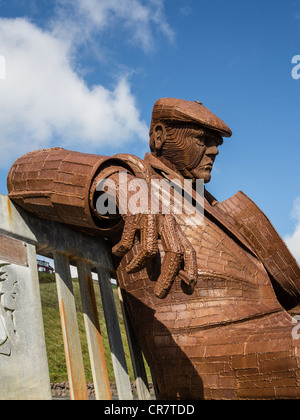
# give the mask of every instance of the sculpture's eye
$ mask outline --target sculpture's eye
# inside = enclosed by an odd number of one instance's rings
[[[195,141],[197,145],[201,146],[205,146],[205,142],[202,136],[198,136],[200,137],[196,137]]]

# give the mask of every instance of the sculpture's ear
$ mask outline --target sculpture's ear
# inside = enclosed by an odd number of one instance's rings
[[[164,124],[163,123],[159,123],[155,125],[153,129],[153,142],[154,146],[157,151],[161,149],[166,139],[166,129]]]

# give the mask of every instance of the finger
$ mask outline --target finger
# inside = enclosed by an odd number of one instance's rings
[[[137,255],[135,256],[129,264],[126,269],[127,273],[134,273],[139,271],[145,267],[158,253],[158,222],[157,215],[143,215],[139,226],[141,234],[141,248]]]
[[[158,298],[162,299],[166,296],[174,281],[179,271],[182,260],[183,254],[183,249],[181,245],[177,230],[175,218],[171,215],[163,215],[165,216],[160,218],[160,232],[162,244],[163,248],[165,252],[165,256],[163,261],[161,270],[161,274],[155,286],[154,293]]]
[[[176,253],[183,253],[183,248],[182,248],[180,239],[178,234],[177,223],[175,219],[172,215],[164,215],[164,217],[160,217],[160,232],[162,244],[165,252],[169,252],[168,251]]]
[[[154,291],[155,296],[159,298],[159,299],[163,299],[167,294],[173,283],[176,277],[179,270],[182,259],[181,254],[168,251],[166,254],[163,262],[161,274],[155,286]]]
[[[133,216],[128,216],[125,221],[125,222],[121,239],[119,243],[112,248],[112,251],[114,255],[121,257],[123,256],[133,247],[135,235],[137,230],[138,224],[138,215],[131,215]]]
[[[197,282],[198,277],[197,262],[196,252],[184,233],[181,229],[179,225],[177,225],[177,231],[183,250],[184,270],[181,270],[178,275],[187,285],[191,286],[195,286]]]

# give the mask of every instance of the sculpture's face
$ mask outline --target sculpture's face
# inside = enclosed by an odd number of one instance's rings
[[[209,182],[211,179],[211,173],[216,156],[219,154],[218,148],[223,142],[222,138],[216,133],[216,134],[211,131],[199,129],[198,132],[193,135],[188,136],[184,139],[189,149],[189,153],[190,154],[186,155],[187,160],[186,164],[186,168],[191,174],[193,179],[203,179],[205,183]]]
[[[218,148],[223,142],[221,135],[216,132],[197,126],[186,126],[172,129],[172,140],[168,139],[164,148],[163,155],[176,166],[177,170],[186,178],[194,179],[203,179],[205,183],[210,182],[212,168],[216,157],[219,153]]]

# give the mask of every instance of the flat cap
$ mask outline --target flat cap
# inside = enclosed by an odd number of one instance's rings
[[[229,137],[233,134],[228,126],[219,118],[210,111],[201,103],[197,101],[193,102],[174,98],[162,98],[157,100],[154,106],[152,116],[151,127],[150,132],[152,129],[153,125],[161,121],[180,122],[185,122],[196,123],[215,131],[219,132],[224,137]]]

